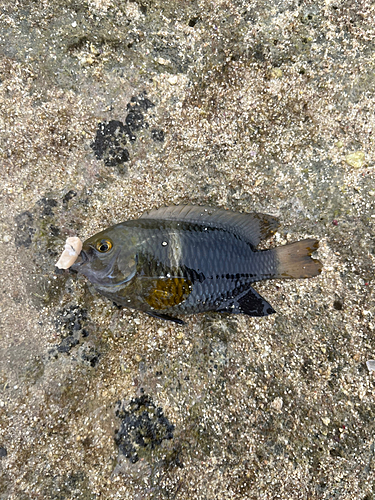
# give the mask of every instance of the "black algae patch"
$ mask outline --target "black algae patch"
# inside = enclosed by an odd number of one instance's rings
[[[152,107],[154,107],[154,105],[146,96],[145,91],[138,96],[132,97],[130,103],[127,104],[127,108],[131,114],[132,111],[140,112],[143,111],[146,111]]]
[[[127,104],[128,113],[126,117],[126,123],[133,132],[137,131],[143,127],[148,126],[144,119],[144,113],[150,108],[154,106],[154,105],[150,100],[145,97],[145,92],[136,97],[132,97],[130,103]]]
[[[164,131],[162,130],[156,129],[152,129],[151,132],[151,136],[153,140],[159,142],[163,142],[164,140]]]
[[[96,367],[99,361],[100,355],[96,349],[92,346],[87,345],[83,345],[80,353],[80,357],[82,362],[92,367],[92,368]]]
[[[125,146],[126,144],[126,137],[133,137],[128,126],[119,121],[112,120],[109,122],[105,122],[99,123],[95,140],[91,145],[97,158],[99,159],[103,159],[106,166],[114,166],[128,161],[130,157],[128,151]]]
[[[116,432],[115,441],[119,448],[120,453],[134,463],[139,460],[139,455],[142,450],[149,451],[161,445],[162,441],[173,438],[174,425],[170,423],[163,413],[162,408],[156,407],[151,398],[145,394],[140,397],[133,399],[127,404],[119,402],[116,412],[116,416],[122,420],[120,429]]]
[[[57,316],[55,320],[55,325],[58,330],[62,332],[71,333],[82,329],[84,324],[87,319],[87,310],[82,308],[78,306],[70,306],[58,311]]]
[[[60,353],[64,353],[68,354],[71,350],[71,349],[79,344],[81,339],[88,336],[88,332],[84,328],[87,318],[87,311],[79,306],[70,306],[58,311],[55,321],[55,325],[59,333],[63,337],[60,344],[56,346],[48,352],[49,356],[57,359],[57,358]],[[90,354],[81,361],[87,362],[92,366],[96,365],[99,358],[99,354],[95,352],[94,354]]]
[[[25,211],[15,217],[16,229],[15,239],[15,243],[18,248],[22,246],[28,248],[31,246],[33,234],[35,233],[35,229],[33,226],[33,220],[34,220],[33,216],[29,211]]]
[[[52,216],[54,215],[53,208],[57,206],[57,200],[44,197],[38,201],[37,204],[38,205],[42,208],[41,215],[44,216]]]
[[[64,338],[58,347],[56,348],[59,353],[66,353],[70,352],[71,349],[79,343],[79,339],[78,339],[73,336],[69,336],[65,338]]]
[[[55,236],[53,237],[57,237],[60,233],[60,229],[56,226],[52,224],[50,226],[50,235]]]
[[[77,196],[77,192],[71,190],[67,192],[63,198],[63,204],[67,204],[71,199]]]
[[[189,20],[188,25],[190,27],[194,27],[197,23],[199,19],[198,17],[194,17]]]
[[[127,105],[127,114],[125,120],[125,124],[117,120],[113,120],[99,123],[95,139],[91,144],[91,147],[94,151],[96,157],[103,160],[106,166],[113,166],[120,165],[130,160],[130,155],[126,146],[128,140],[132,142],[136,140],[135,132],[143,128],[147,128],[148,125],[145,121],[144,113],[155,105],[142,92],[139,96],[133,97]],[[155,140],[164,140],[164,133],[158,130],[159,136],[163,138]]]
[[[136,131],[140,129],[144,124],[144,115],[140,112],[136,110],[133,110],[127,115],[126,120],[126,124],[132,129],[130,130]]]

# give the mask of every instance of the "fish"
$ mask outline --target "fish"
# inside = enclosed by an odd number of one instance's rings
[[[214,207],[190,205],[176,205],[154,209],[139,218],[119,223],[100,232],[84,241],[81,252],[71,268],[87,278],[98,292],[120,306],[141,311],[157,318],[183,324],[183,320],[176,316],[214,311],[219,313],[242,314],[254,317],[261,317],[276,313],[273,308],[251,285],[262,280],[312,278],[322,271],[322,263],[310,256],[320,246],[317,239],[307,239],[265,250],[257,250],[259,243],[274,234],[279,226],[278,218],[270,215],[258,213],[241,213]]]

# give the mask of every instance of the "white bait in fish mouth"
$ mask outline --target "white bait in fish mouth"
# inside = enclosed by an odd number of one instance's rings
[[[58,261],[55,265],[60,269],[68,269],[74,264],[82,250],[82,241],[77,237],[68,237],[66,241],[64,250]]]

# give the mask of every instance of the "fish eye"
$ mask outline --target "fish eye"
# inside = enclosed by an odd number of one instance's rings
[[[110,240],[106,239],[103,239],[96,243],[96,249],[101,253],[105,253],[111,250],[113,246],[112,242]]]

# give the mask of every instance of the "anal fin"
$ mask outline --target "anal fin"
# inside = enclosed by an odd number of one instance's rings
[[[253,288],[250,287],[233,299],[224,301],[217,309],[217,312],[221,312],[239,314],[246,314],[253,317],[260,317],[272,314],[276,312],[268,302],[256,292]]]

